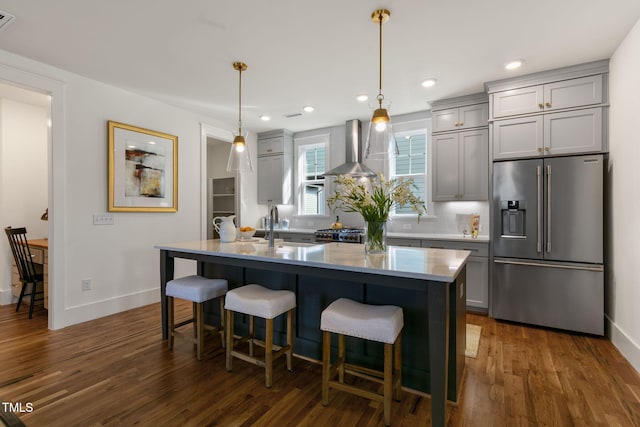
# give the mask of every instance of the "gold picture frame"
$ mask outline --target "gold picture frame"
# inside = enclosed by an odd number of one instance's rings
[[[108,121],[108,169],[109,173],[108,182],[108,208],[109,212],[177,212],[178,206],[178,137],[168,134],[113,121]]]

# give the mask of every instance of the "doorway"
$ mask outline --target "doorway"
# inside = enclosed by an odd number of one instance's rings
[[[0,82],[0,222],[1,226],[26,227],[28,239],[35,242],[33,254],[41,254],[38,258],[44,270],[48,270],[48,247],[49,167],[49,150],[51,107],[50,96],[39,92]],[[12,272],[12,255],[5,237],[0,248],[2,263],[0,270],[0,304],[12,304],[16,302],[20,286],[14,286],[17,278]],[[45,297],[45,307],[48,301],[48,291]]]

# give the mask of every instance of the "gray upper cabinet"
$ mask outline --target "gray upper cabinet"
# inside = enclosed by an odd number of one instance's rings
[[[493,94],[493,118],[498,118],[524,114],[543,112],[599,104],[603,102],[603,76],[600,74],[579,78],[560,81],[547,84],[500,91]]]
[[[432,200],[437,202],[448,201],[488,200],[488,159],[489,155],[488,136],[488,115],[489,107],[487,95],[483,93],[437,101],[432,104],[432,121],[433,125],[431,145],[432,169]]]
[[[607,140],[608,60],[603,60],[484,84],[489,95],[491,117],[490,124],[492,155],[493,160],[607,152]]]
[[[291,132],[284,129],[262,133],[258,135],[258,160],[257,164],[258,182],[258,193],[257,195],[258,203],[265,204],[269,203],[276,204],[291,204],[293,196],[292,165],[293,160],[292,155],[292,147],[293,141]]]
[[[432,136],[433,174],[433,201],[488,200],[488,133],[487,128],[467,131],[438,134]]]
[[[538,156],[543,154],[543,116],[539,115],[526,117],[495,121],[493,124],[493,159],[503,159],[521,157],[531,157]]]
[[[604,147],[602,108],[598,107],[589,109],[565,111],[554,113],[503,120],[496,120],[493,124],[493,156],[494,160],[516,158],[560,155],[578,153],[601,152]]]
[[[433,127],[433,132],[438,132],[470,129],[471,128],[487,126],[488,114],[488,105],[486,102],[478,104],[443,110],[433,111],[432,115]]]

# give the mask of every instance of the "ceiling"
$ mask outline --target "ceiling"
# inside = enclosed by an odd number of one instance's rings
[[[427,109],[433,100],[481,92],[484,82],[565,66],[609,58],[640,16],[640,0],[585,1],[581,0],[464,0],[457,2],[412,0],[373,2],[366,0],[278,1],[146,0],[28,0],[0,0],[0,9],[16,17],[0,31],[0,48],[71,72],[130,90],[236,126],[238,109],[238,73],[231,64],[239,60],[249,64],[243,75],[243,127],[256,132],[281,128],[298,131],[342,124],[346,119],[369,119],[378,89],[378,26],[371,21],[371,13],[380,6],[391,10],[391,18],[383,27],[383,91],[392,116]],[[506,71],[503,64],[514,58],[524,59],[524,66],[515,71]],[[313,105],[316,111],[289,118],[284,116],[301,113],[304,105]],[[422,88],[422,80],[436,77],[437,83],[433,88]],[[370,100],[361,104],[354,97],[366,93]],[[271,122],[260,121],[260,114],[271,115]]]

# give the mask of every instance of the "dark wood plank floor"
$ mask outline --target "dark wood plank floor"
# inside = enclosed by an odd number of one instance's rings
[[[224,357],[217,340],[209,340],[203,362],[197,362],[191,344],[179,340],[173,354],[161,340],[159,304],[141,308],[56,331],[47,330],[46,310],[37,310],[32,321],[27,318],[27,309],[16,314],[13,306],[0,306],[0,401],[33,405],[33,411],[19,415],[27,426],[108,426],[141,425],[145,426],[206,425],[235,426],[377,426],[382,424],[382,409],[380,405],[357,397],[333,392],[329,407],[321,406],[320,365],[296,358],[293,373],[284,370],[284,360],[278,361],[274,374],[274,387],[264,388],[262,369],[237,360],[232,373],[225,372]],[[468,360],[459,405],[450,405],[449,426],[640,426],[640,376],[607,340],[496,321],[487,317],[469,314],[467,322],[483,326],[478,358]],[[393,405],[392,424],[402,426],[430,425],[429,398],[404,392],[402,401]],[[186,315],[188,306],[181,306],[179,313]]]

